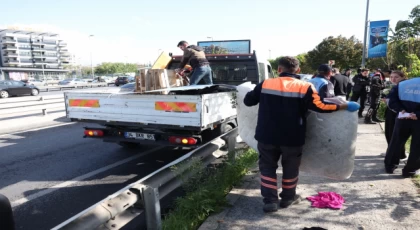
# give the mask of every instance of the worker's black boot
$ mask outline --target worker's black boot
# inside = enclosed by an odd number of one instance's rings
[[[293,199],[281,199],[280,203],[280,207],[282,208],[286,208],[290,206],[291,205],[298,204],[302,199],[303,198],[299,195],[295,195]]]
[[[266,203],[268,204],[264,204],[263,209],[263,211],[267,213],[271,212],[275,212],[278,211],[278,204],[276,203]]]

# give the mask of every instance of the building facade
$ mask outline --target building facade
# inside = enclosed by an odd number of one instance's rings
[[[0,28],[0,80],[26,80],[30,79],[45,80],[60,80],[65,78],[68,71],[65,66],[70,65],[72,60],[72,56],[68,51],[66,42],[60,39],[58,34],[33,32],[7,29],[1,30]]]

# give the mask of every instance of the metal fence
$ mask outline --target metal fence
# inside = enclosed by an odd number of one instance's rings
[[[21,97],[14,98],[0,99],[0,118],[9,118],[21,115],[40,114],[46,115],[48,112],[65,111],[64,95],[52,95],[50,96]]]
[[[186,172],[193,162],[192,158],[201,159],[203,165],[208,165],[216,159],[213,153],[220,150],[221,147],[227,144],[229,153],[234,154],[237,133],[237,129],[234,129],[229,132],[198,148],[181,157],[138,181],[129,185],[87,209],[76,215],[59,225],[53,228],[53,230],[64,230],[119,229],[144,212],[146,219],[146,223],[147,229],[161,229],[162,225],[160,205],[160,200],[164,198],[182,184],[182,179],[178,176]],[[176,172],[170,168],[175,165],[179,165]],[[190,176],[187,172],[183,177],[183,181]]]

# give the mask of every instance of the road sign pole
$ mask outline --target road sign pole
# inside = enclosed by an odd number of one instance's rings
[[[364,68],[365,67],[366,59],[366,53],[367,37],[368,20],[369,6],[369,0],[367,0],[366,12],[365,25],[364,34],[363,51],[362,56],[363,54],[362,59],[362,66],[360,67]]]

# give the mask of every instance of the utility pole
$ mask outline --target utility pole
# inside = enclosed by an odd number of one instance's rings
[[[364,36],[363,49],[362,64],[362,68],[364,68],[366,63],[366,54],[367,38],[368,21],[369,5],[369,0],[367,0],[366,13],[365,23]]]
[[[91,71],[92,79],[94,79],[93,62],[92,59],[92,49],[93,45],[91,41],[92,41],[91,38],[92,37],[95,35],[89,35],[89,39],[91,44],[90,43],[91,47],[90,57],[91,61]]]

